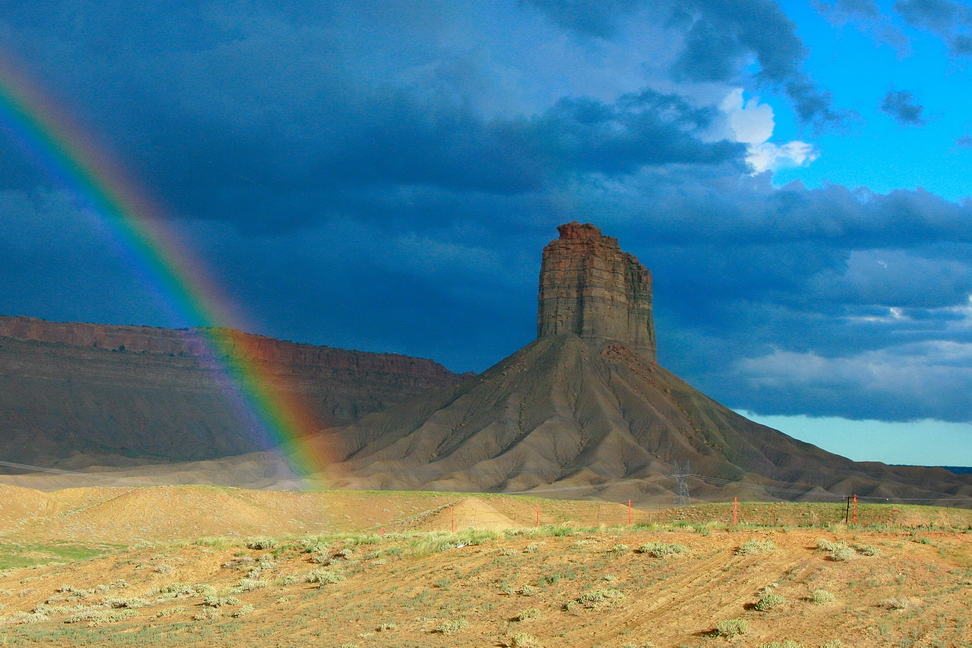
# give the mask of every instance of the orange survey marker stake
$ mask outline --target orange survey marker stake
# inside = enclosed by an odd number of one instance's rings
[[[455,508],[453,505],[451,508],[451,529],[452,533],[455,533]]]
[[[733,520],[733,524],[734,526],[738,524],[738,497],[734,497]]]
[[[628,501],[628,526],[632,526],[632,501],[630,498]]]
[[[540,509],[539,504],[536,504],[536,527],[539,528],[540,524]]]

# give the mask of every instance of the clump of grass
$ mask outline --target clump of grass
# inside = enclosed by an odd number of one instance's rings
[[[226,605],[240,605],[240,599],[234,596],[229,596],[223,597],[211,595],[212,596],[206,596],[203,600],[203,605],[216,608]]]
[[[394,622],[390,622],[386,623],[383,623],[376,627],[376,632],[387,632],[397,630],[397,624]]]
[[[501,534],[496,531],[481,529],[470,528],[461,531],[456,534],[459,541],[468,546],[476,546],[481,545],[499,538]]]
[[[515,620],[520,622],[527,621],[539,618],[542,616],[542,612],[537,608],[529,608],[522,611],[517,615],[516,614]]]
[[[776,551],[776,547],[773,542],[766,540],[754,539],[750,539],[737,548],[735,552],[738,555],[754,555]]]
[[[608,552],[617,556],[626,554],[630,552],[630,548],[627,544],[619,543],[613,546]]]
[[[706,524],[701,523],[697,523],[692,525],[696,533],[705,537],[709,537],[711,535],[711,531],[710,527]]]
[[[466,619],[457,619],[455,620],[451,620],[444,622],[437,628],[437,632],[444,634],[453,634],[461,631],[468,627],[469,623]]]
[[[304,553],[324,552],[328,550],[329,545],[325,539],[317,536],[308,536],[297,543],[297,548]]]
[[[520,594],[523,596],[534,596],[538,593],[538,589],[534,586],[530,585],[524,585],[520,590]]]
[[[586,592],[576,599],[576,603],[587,609],[600,609],[606,607],[612,606],[624,600],[624,595],[621,591],[611,588],[605,588],[603,589],[597,589]],[[568,605],[568,612],[570,610]]]
[[[546,544],[543,542],[532,542],[523,549],[523,553],[536,553],[540,551],[540,549]]]
[[[113,608],[122,608],[135,609],[145,607],[148,603],[145,599],[136,597],[137,598],[106,598],[104,602]]]
[[[656,542],[652,542],[641,546],[638,550],[639,553],[648,554],[656,558],[663,558],[668,556],[681,554],[687,552],[687,548],[681,544],[673,543],[669,544]]]
[[[242,617],[250,614],[254,612],[256,608],[251,604],[246,604],[241,607],[232,614],[233,617],[236,618]]]
[[[338,583],[347,580],[343,573],[322,569],[317,569],[308,573],[305,577],[305,581],[309,583],[317,583],[321,586]]]
[[[527,633],[517,633],[512,635],[507,643],[508,648],[541,648],[541,645],[538,639]]]
[[[840,639],[835,639],[822,644],[821,644],[820,648],[844,648],[845,646]]]
[[[843,542],[834,542],[824,539],[818,540],[818,549],[828,552],[831,560],[839,562],[849,560],[855,556],[856,551]]]
[[[499,549],[499,554],[503,556],[509,556],[516,555],[520,552],[513,548],[507,547],[503,547]]]
[[[803,648],[802,644],[792,640],[787,639],[782,641],[775,641],[768,643],[764,644],[760,644],[759,648]]]
[[[726,619],[718,622],[716,632],[720,636],[732,639],[738,636],[748,633],[749,629],[749,625],[746,620],[738,619]]]
[[[199,538],[194,541],[194,545],[215,548],[224,548],[233,542],[228,537],[219,536],[221,537],[207,537]]]
[[[461,543],[454,534],[430,534],[411,541],[412,555],[419,557],[435,553],[451,550],[457,548]]]
[[[164,618],[178,614],[186,610],[184,606],[176,606],[174,607],[168,608],[158,611],[154,614],[154,618]]]
[[[761,596],[761,597],[754,607],[757,611],[768,611],[778,607],[786,603],[786,599],[781,595],[771,592],[767,592]]]
[[[890,598],[880,601],[879,606],[894,611],[904,610],[909,607],[909,600],[902,598]]]
[[[248,549],[265,550],[269,550],[273,549],[277,546],[277,542],[275,539],[267,537],[260,538],[254,538],[247,541],[245,545]]]
[[[219,618],[220,613],[218,608],[207,607],[203,609],[192,617],[192,619],[197,621],[208,620]]]
[[[879,555],[879,550],[875,547],[871,545],[864,545],[858,544],[853,546],[859,554],[863,554],[862,555],[871,557]]]
[[[823,604],[835,601],[835,596],[829,591],[822,589],[818,589],[813,591],[809,597],[808,597],[811,602],[815,604]]]
[[[24,624],[30,624],[49,620],[49,616],[46,614],[38,612],[30,613],[22,612],[14,613],[14,618],[17,623]]]
[[[251,578],[242,578],[238,583],[238,585],[230,589],[230,593],[237,594],[248,592],[267,587],[268,582]]]
[[[162,595],[166,598],[176,598],[192,596],[198,593],[195,586],[187,583],[179,582],[174,582],[160,587],[153,593]]]

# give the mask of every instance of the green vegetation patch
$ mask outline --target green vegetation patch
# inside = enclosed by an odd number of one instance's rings
[[[32,544],[0,543],[0,570],[48,564],[54,562],[70,562],[98,557],[118,551],[122,547],[108,544],[85,545],[66,543]]]

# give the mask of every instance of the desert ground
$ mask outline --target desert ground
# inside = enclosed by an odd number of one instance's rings
[[[481,494],[337,491],[251,491],[219,487],[81,488],[44,492],[0,484],[0,646],[318,646],[340,648],[455,646],[635,647],[958,646],[972,645],[972,511],[915,506],[860,504],[857,524],[845,524],[842,504],[741,503],[739,524],[732,525],[732,503],[638,510],[616,504]]]

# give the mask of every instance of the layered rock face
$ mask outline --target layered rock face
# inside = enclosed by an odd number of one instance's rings
[[[343,460],[331,466],[327,475],[335,486],[364,489],[528,492],[551,497],[670,502],[677,485],[671,476],[675,464],[692,464],[689,485],[693,497],[837,501],[852,493],[888,501],[914,500],[972,506],[972,476],[958,476],[941,469],[904,468],[854,462],[748,420],[702,394],[656,363],[651,314],[650,278],[646,269],[594,226],[571,223],[560,227],[561,238],[545,248],[540,290],[538,339],[477,377],[452,388],[417,398],[325,433],[313,441]]]
[[[621,251],[616,238],[602,235],[600,229],[592,225],[573,222],[559,226],[560,238],[547,245],[543,252],[539,291],[538,337],[566,334],[574,334],[597,345],[617,341],[652,362],[656,361],[657,355],[652,313],[651,274],[633,255]]]
[[[153,456],[166,459],[206,459],[263,450],[266,444],[248,413],[226,395],[225,380],[206,354],[198,331],[75,323],[58,323],[23,317],[0,317],[0,460],[47,466],[77,454]],[[317,429],[343,424],[430,390],[456,384],[463,379],[433,361],[394,354],[367,353],[286,342],[267,337],[239,334],[235,353],[258,365],[261,374],[292,401],[299,403]]]

